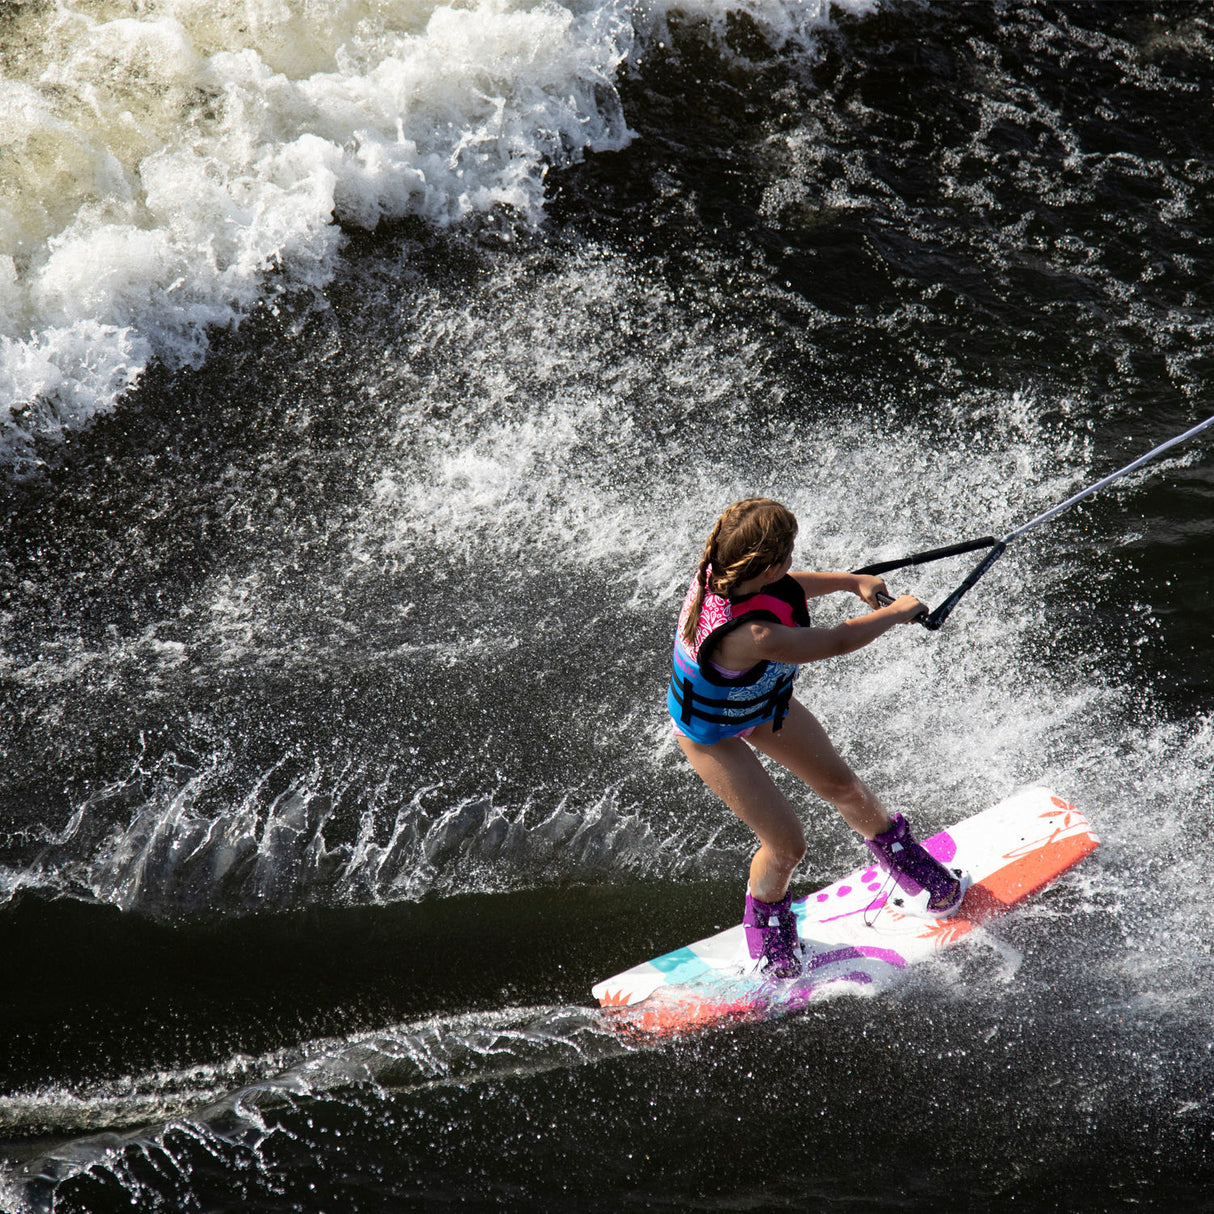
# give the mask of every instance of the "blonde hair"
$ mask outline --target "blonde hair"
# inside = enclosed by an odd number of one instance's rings
[[[709,590],[726,598],[730,598],[736,586],[772,566],[782,564],[791,555],[797,531],[796,518],[786,507],[768,498],[752,498],[735,503],[727,508],[718,519],[706,543],[697,574],[698,589],[684,625],[683,638],[690,645],[694,643],[706,594]]]

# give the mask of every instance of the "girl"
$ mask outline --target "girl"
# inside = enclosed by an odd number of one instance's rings
[[[806,850],[806,838],[796,812],[761,764],[756,750],[776,760],[837,808],[847,823],[864,837],[879,863],[923,911],[938,918],[952,915],[961,903],[966,882],[948,871],[915,841],[902,815],[889,816],[878,799],[838,755],[817,719],[792,696],[792,683],[800,664],[850,653],[927,610],[924,604],[908,594],[878,608],[877,594],[887,594],[883,579],[854,573],[790,572],[797,522],[789,510],[768,498],[753,498],[731,505],[716,522],[680,613],[667,701],[681,748],[701,778],[758,837],[759,847],[751,861],[744,924],[749,951],[763,973],[783,979],[801,972],[799,940],[787,884]],[[828,629],[811,627],[806,598],[850,590],[876,610]]]

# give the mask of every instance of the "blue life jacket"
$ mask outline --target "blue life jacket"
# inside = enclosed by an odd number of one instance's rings
[[[680,731],[697,742],[711,744],[770,720],[778,732],[788,708],[798,664],[762,661],[734,678],[723,674],[710,663],[720,638],[744,621],[766,619],[789,627],[808,626],[810,621],[804,589],[789,575],[755,593],[729,600],[710,591],[706,593],[696,641],[690,648],[683,640],[681,624],[698,588],[694,582],[687,595],[674,643],[673,670],[667,694],[667,708]]]

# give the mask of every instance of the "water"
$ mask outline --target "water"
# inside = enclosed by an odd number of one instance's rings
[[[650,1046],[617,1038],[589,1005],[592,981],[736,919],[749,838],[700,788],[671,743],[662,702],[673,616],[708,525],[728,500],[764,491],[797,511],[805,566],[845,568],[1015,526],[1210,413],[1213,29],[1206,5],[630,5],[73,3],[23,2],[0,9],[0,438],[4,500],[0,888],[0,1209],[795,1208],[1209,1208],[1214,1130],[1210,936],[1199,891],[1211,882],[1214,662],[1208,618],[1214,467],[1205,437],[1015,543],[937,635],[902,628],[865,652],[804,671],[799,691],[870,783],[932,830],[1032,782],[1052,784],[1090,815],[1105,846],[1033,905],[876,1000],[841,1000],[787,1020]],[[810,847],[797,888],[826,882],[857,860],[856,842],[825,807],[803,799]],[[935,605],[970,567],[965,557],[889,579]]]

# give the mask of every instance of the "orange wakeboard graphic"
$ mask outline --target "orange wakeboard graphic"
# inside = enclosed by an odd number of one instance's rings
[[[593,992],[621,1031],[653,1035],[687,1032],[724,1022],[780,1015],[839,993],[872,994],[889,987],[904,969],[964,940],[975,928],[1037,894],[1100,845],[1087,820],[1074,806],[1044,788],[1028,788],[924,841],[924,845],[946,866],[967,871],[973,882],[958,913],[950,919],[922,918],[899,910],[897,897],[889,897],[884,874],[870,863],[837,882],[794,901],[805,958],[804,972],[796,979],[775,982],[755,973],[740,925],[634,967],[595,985]]]

